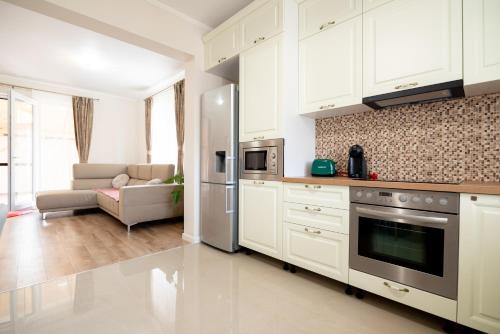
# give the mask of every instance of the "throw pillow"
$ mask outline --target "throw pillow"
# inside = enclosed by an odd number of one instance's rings
[[[119,189],[124,186],[126,186],[129,180],[129,176],[126,174],[121,174],[117,176],[112,180],[112,184],[113,188],[118,189]]]
[[[154,185],[161,184],[164,182],[160,179],[158,178],[154,178],[156,179],[153,179],[147,182],[146,184],[149,185]]]

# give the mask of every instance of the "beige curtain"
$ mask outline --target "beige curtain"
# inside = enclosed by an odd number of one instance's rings
[[[175,113],[176,125],[177,143],[178,149],[177,170],[177,174],[183,175],[183,156],[184,134],[184,114],[185,116],[184,107],[184,99],[185,101],[184,92],[185,80],[182,80],[174,84],[175,98]]]
[[[151,142],[151,124],[152,102],[152,97],[149,97],[145,99],[145,127],[146,141],[147,159],[147,163],[151,163],[151,151],[152,147]]]
[[[87,163],[90,149],[92,132],[93,122],[93,115],[94,107],[92,98],[81,97],[73,96],[72,99],[73,111],[74,125],[75,139],[80,163]]]

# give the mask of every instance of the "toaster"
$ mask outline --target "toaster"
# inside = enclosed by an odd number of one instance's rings
[[[312,164],[311,171],[311,175],[314,176],[334,176],[336,173],[336,164],[333,160],[327,159],[315,159]]]

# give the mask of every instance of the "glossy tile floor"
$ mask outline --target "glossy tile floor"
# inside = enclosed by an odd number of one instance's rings
[[[48,214],[48,219],[42,221],[40,213],[34,213],[8,219],[0,236],[0,291],[5,291],[84,271],[113,263],[180,246],[186,243],[182,239],[183,223],[176,220],[167,220],[140,224],[133,227],[131,233],[127,233],[126,226],[111,216],[99,210],[87,210],[75,215],[70,212]]]
[[[216,334],[263,333],[269,334],[288,333],[365,333],[439,333],[442,324],[442,320],[369,294],[363,301],[343,294],[344,286],[333,281],[302,270],[295,274],[283,271],[280,262],[259,255],[227,254],[201,244],[193,244],[103,267],[30,287],[0,294],[0,333],[35,333],[39,334],[78,333],[212,333]]]

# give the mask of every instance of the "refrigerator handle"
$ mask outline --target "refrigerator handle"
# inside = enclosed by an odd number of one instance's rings
[[[235,181],[235,179],[234,162],[236,158],[232,156],[228,156],[225,160],[225,165],[226,163],[225,169],[226,173],[225,174],[226,179],[226,183],[234,183]]]
[[[234,213],[234,200],[233,202],[234,196],[234,192],[235,186],[226,186],[225,197],[225,209],[226,213]]]

